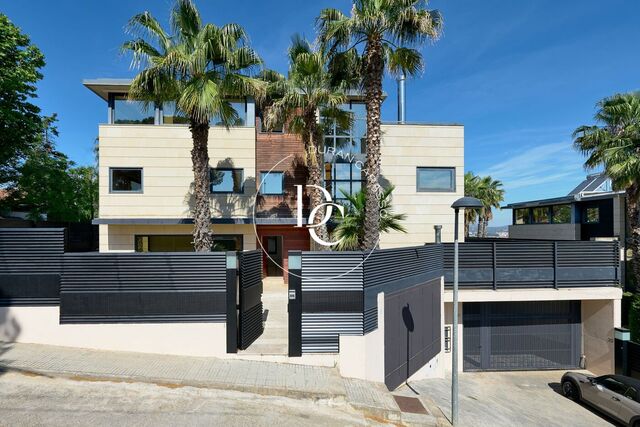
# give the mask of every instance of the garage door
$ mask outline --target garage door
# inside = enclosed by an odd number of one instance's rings
[[[574,368],[579,365],[581,350],[580,301],[546,301],[540,302],[475,303],[463,303],[463,370],[468,371],[497,370],[525,370]]]

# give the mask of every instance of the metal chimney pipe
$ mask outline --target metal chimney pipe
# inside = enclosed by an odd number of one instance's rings
[[[398,99],[398,117],[397,119],[399,123],[404,124],[405,122],[405,81],[406,77],[403,72],[398,79],[398,89],[397,93]]]
[[[435,243],[438,244],[442,243],[442,225],[434,225],[435,235]]]

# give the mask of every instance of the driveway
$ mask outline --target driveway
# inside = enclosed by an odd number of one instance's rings
[[[560,395],[560,379],[564,371],[541,371],[537,372],[510,372],[462,373],[459,377],[460,424],[466,426],[553,426],[564,427],[569,425],[580,426],[602,426],[615,425],[611,420],[585,406],[573,402]],[[432,399],[441,409],[446,417],[450,417],[450,376],[445,379],[433,379],[410,382],[410,386],[417,392]],[[405,384],[402,392],[410,391]]]

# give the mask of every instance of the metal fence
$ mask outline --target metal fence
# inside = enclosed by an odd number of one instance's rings
[[[465,288],[489,289],[508,288],[556,288],[602,286],[618,286],[620,282],[620,255],[618,242],[572,241],[506,241],[469,242],[459,243],[459,286]],[[444,246],[445,283],[450,286],[453,281],[453,267],[454,245],[447,242]]]
[[[262,250],[252,250],[254,251],[238,252],[239,269],[238,310],[238,327],[239,349],[247,349],[264,331],[262,295],[263,290],[262,275]]]
[[[427,281],[442,275],[442,249],[441,244],[415,247],[379,250],[371,252],[307,252],[289,251],[289,267],[290,313],[296,313],[299,307],[300,331],[295,331],[296,319],[290,320],[290,356],[300,353],[325,353],[339,352],[339,335],[362,335],[377,328],[377,296],[378,292],[393,293]],[[300,267],[295,269],[296,257],[300,257]]]
[[[65,249],[65,230],[61,228],[44,229],[40,228],[0,228],[0,305],[57,305],[59,301],[59,295],[60,277],[62,269],[62,259]]]
[[[226,318],[226,258],[224,252],[206,253],[91,253],[65,254],[60,296],[60,323],[196,322],[209,321],[223,322]]]

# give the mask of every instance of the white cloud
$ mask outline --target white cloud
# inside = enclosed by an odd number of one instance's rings
[[[479,175],[489,175],[496,179],[501,180],[507,193],[511,190],[520,189],[532,186],[536,186],[547,183],[556,183],[566,178],[573,177],[582,173],[582,159],[573,149],[570,142],[561,142],[534,146],[492,166],[480,172]],[[548,196],[551,197],[563,195],[561,194]]]

